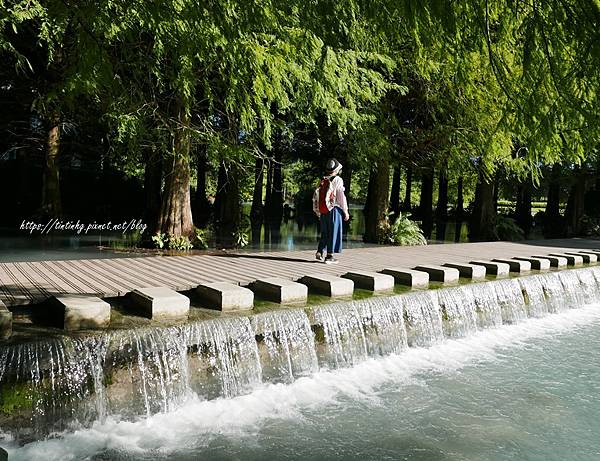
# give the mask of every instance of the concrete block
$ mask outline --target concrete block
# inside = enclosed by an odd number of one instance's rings
[[[508,276],[510,271],[510,266],[503,262],[492,261],[478,260],[470,261],[471,264],[480,265],[484,266],[486,269],[486,273],[494,275],[498,277]]]
[[[515,260],[527,261],[531,264],[531,268],[537,270],[542,271],[549,270],[551,265],[550,260],[546,258],[532,257],[514,257]]]
[[[345,297],[352,296],[354,289],[354,283],[352,280],[334,276],[329,274],[311,274],[303,277],[298,281],[308,286],[309,290],[332,297]]]
[[[458,282],[460,275],[459,270],[455,268],[435,265],[421,265],[414,268],[416,270],[427,272],[429,274],[430,280],[437,281],[445,283],[453,283]]]
[[[464,263],[446,263],[442,265],[446,267],[451,267],[457,269],[462,277],[469,278],[473,280],[481,280],[485,279],[486,273],[486,269],[484,266],[480,265]]]
[[[12,335],[12,314],[7,308],[1,300],[0,303],[0,340],[7,339]]]
[[[108,303],[97,297],[85,295],[66,294],[51,298],[50,302],[63,318],[63,328],[68,331],[72,331],[88,329],[104,328],[109,326],[110,320],[111,309]]]
[[[148,287],[134,290],[129,295],[132,301],[137,305],[142,308],[147,315],[152,319],[159,318],[180,318],[185,317],[189,314],[190,302],[189,298],[169,288],[163,287]]]
[[[535,255],[534,258],[547,259],[550,263],[551,267],[553,267],[557,268],[566,267],[568,263],[567,259],[565,257],[557,256],[552,256],[548,255],[544,256],[540,255]]]
[[[307,301],[308,291],[308,287],[303,284],[282,278],[273,277],[255,281],[252,285],[252,290],[260,296],[271,301],[283,304],[300,303],[304,303]]]
[[[584,261],[582,256],[580,255],[576,255],[565,253],[551,253],[550,256],[553,256],[565,258],[567,261],[567,265],[572,266],[582,266]]]
[[[491,261],[496,262],[508,264],[510,272],[519,273],[530,272],[532,267],[530,262],[528,261],[512,259],[495,258]]]
[[[199,296],[205,303],[211,307],[222,311],[235,310],[249,310],[253,308],[254,300],[254,294],[250,289],[226,282],[215,282],[213,283],[207,283],[199,285],[196,290]]]
[[[598,257],[597,255],[593,253],[579,252],[567,252],[566,254],[571,255],[580,256],[582,257],[585,264],[596,263],[598,262]]]
[[[395,283],[413,288],[428,288],[429,284],[429,275],[427,272],[410,269],[400,268],[386,268],[380,272],[391,276],[395,278]]]
[[[344,278],[352,280],[356,287],[376,292],[391,291],[394,287],[395,281],[393,276],[381,273],[366,271],[351,271],[341,276]]]

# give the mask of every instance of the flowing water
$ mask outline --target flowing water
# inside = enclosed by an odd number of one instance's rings
[[[304,309],[281,309],[246,317],[227,317],[166,328],[145,328],[111,332],[83,338],[68,337],[0,347],[0,442],[14,459],[300,459],[595,459],[600,451],[600,431],[595,424],[600,408],[596,395],[600,387],[600,315],[599,270],[589,268],[426,291],[317,306],[307,313]]]

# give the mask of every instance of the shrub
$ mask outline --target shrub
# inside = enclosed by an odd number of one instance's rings
[[[152,235],[152,240],[157,248],[159,249],[163,249],[168,240],[166,234],[160,232],[153,236]]]
[[[188,251],[192,249],[193,245],[187,236],[181,236],[177,237],[173,236],[169,236],[168,243],[169,249],[183,251]]]
[[[194,227],[195,235],[193,242],[192,242],[194,247],[200,249],[207,249],[208,247],[206,231],[207,230]]]
[[[524,239],[524,232],[522,228],[518,226],[515,220],[511,218],[501,215],[496,216],[496,223],[495,228],[496,234],[500,240],[515,241]]]
[[[382,233],[384,242],[383,243],[406,246],[417,245],[427,245],[427,241],[422,231],[416,222],[409,219],[410,215],[409,214],[399,215],[395,222],[390,225],[388,220],[386,221],[385,228]]]

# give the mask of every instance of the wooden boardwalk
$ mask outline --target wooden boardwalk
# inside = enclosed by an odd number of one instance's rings
[[[392,267],[412,268],[423,264],[464,263],[473,260],[539,255],[576,249],[600,249],[600,241],[592,240],[572,239],[568,240],[530,241],[520,243],[498,242],[433,245],[422,247],[374,247],[344,250],[337,265],[327,265],[314,260],[314,251],[254,253],[239,253],[216,255],[172,256],[30,262],[0,263],[0,299],[8,306],[24,305],[38,303],[54,295],[67,293],[95,295],[101,297],[122,296],[136,288],[163,286],[182,291],[193,289],[200,283],[220,281],[246,285],[256,280],[272,277],[279,277],[296,280],[307,274],[326,273],[339,276],[351,270],[377,271]]]

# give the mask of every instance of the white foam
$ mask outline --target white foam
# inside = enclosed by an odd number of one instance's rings
[[[262,387],[249,394],[233,398],[204,401],[191,397],[187,403],[173,412],[158,414],[137,422],[121,421],[111,418],[88,429],[63,434],[59,437],[31,443],[17,448],[11,440],[6,440],[10,461],[35,459],[56,460],[72,460],[85,458],[109,449],[121,450],[134,454],[151,450],[166,454],[182,449],[205,446],[214,436],[243,437],[257,432],[266,419],[275,418],[301,419],[303,410],[337,404],[342,399],[377,400],[377,389],[384,384],[392,382],[400,385],[413,382],[416,372],[452,372],[475,362],[493,360],[505,349],[519,347],[534,339],[567,333],[600,320],[600,305],[596,304],[579,309],[478,332],[470,337],[446,341],[431,347],[410,349],[402,354],[367,360],[349,369],[323,370],[310,377],[301,378],[291,384],[273,384]]]

